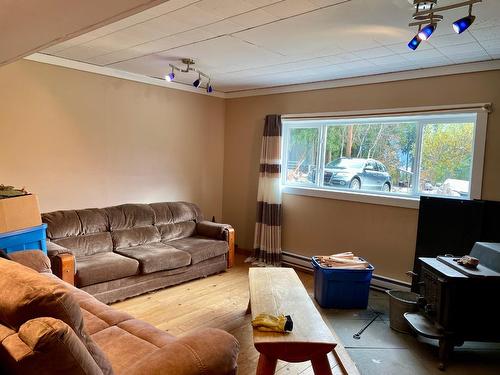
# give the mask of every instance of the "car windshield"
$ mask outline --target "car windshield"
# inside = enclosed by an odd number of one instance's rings
[[[335,160],[334,160],[326,164],[325,168],[347,169],[359,169],[363,168],[365,161],[366,160],[360,159],[352,159],[340,158]]]

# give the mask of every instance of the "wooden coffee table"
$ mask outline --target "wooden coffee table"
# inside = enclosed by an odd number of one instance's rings
[[[328,375],[332,374],[327,354],[333,350],[337,344],[337,340],[326,325],[294,270],[290,268],[271,268],[249,268],[250,301],[249,305],[252,315],[252,319],[260,313],[267,313],[275,315],[283,314],[291,316],[294,324],[292,332],[285,334],[258,331],[254,328],[253,333],[254,346],[260,354],[257,371],[259,375],[274,374],[276,366],[278,360],[293,362],[311,361],[315,374]]]

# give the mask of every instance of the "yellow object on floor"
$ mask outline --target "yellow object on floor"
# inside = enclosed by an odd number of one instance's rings
[[[286,316],[282,314],[276,317],[276,316],[269,314],[261,313],[255,317],[252,321],[252,326],[258,330],[262,331],[271,332],[275,332],[284,333],[293,329],[293,321],[289,315]]]

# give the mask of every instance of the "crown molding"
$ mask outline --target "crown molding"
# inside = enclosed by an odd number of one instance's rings
[[[110,68],[58,57],[41,53],[36,53],[24,58],[25,59],[103,75],[178,90],[227,99],[308,91],[353,86],[381,83],[415,79],[486,71],[500,70],[500,59],[469,63],[459,64],[380,74],[308,83],[287,85],[229,92],[214,91],[210,94],[188,85],[175,82],[167,82],[161,79]]]
[[[254,89],[229,92],[224,93],[226,98],[236,98],[267,95],[307,91],[334,88],[363,85],[424,78],[478,72],[496,70],[500,70],[500,59],[494,60],[442,66],[397,72],[372,75],[308,83],[278,86],[266,88],[258,88]]]
[[[43,63],[60,66],[73,69],[98,74],[137,82],[173,89],[190,92],[202,95],[213,96],[221,98],[225,98],[225,94],[219,91],[215,91],[211,93],[207,93],[203,90],[198,89],[189,85],[173,82],[167,82],[162,79],[147,76],[128,72],[112,68],[95,65],[54,56],[41,53],[36,53],[23,58],[28,60]]]

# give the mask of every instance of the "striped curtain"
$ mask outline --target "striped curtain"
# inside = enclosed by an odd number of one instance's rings
[[[281,165],[281,143],[282,129],[281,116],[277,115],[266,115],[261,151],[259,180],[257,201],[258,204],[254,243],[255,257],[258,262],[274,265],[280,265],[281,261],[281,238],[282,204],[280,187]]]

